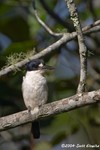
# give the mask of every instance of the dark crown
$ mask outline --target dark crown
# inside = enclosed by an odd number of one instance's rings
[[[39,70],[37,69],[39,69],[39,65],[42,64],[44,67],[44,61],[41,59],[36,59],[34,60],[33,60],[27,63],[26,66],[27,71]]]

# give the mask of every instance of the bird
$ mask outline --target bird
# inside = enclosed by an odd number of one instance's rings
[[[30,112],[36,108],[39,108],[47,102],[48,96],[48,90],[47,81],[44,75],[44,73],[48,70],[52,70],[53,68],[53,67],[45,65],[44,61],[41,59],[35,59],[33,60],[32,60],[26,64],[26,70],[27,70],[26,74],[23,78],[22,87],[22,91],[24,102],[27,108]],[[31,131],[34,139],[36,139],[40,138],[40,130],[39,121],[37,120],[33,121],[32,124]]]

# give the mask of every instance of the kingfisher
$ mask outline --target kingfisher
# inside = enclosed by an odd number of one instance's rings
[[[48,98],[48,90],[47,81],[44,75],[47,70],[52,70],[53,68],[53,67],[45,65],[44,61],[41,59],[34,59],[36,60],[32,60],[26,64],[26,70],[27,70],[26,74],[23,78],[22,87],[22,93],[24,101],[26,107],[30,112],[36,108],[40,109],[38,108],[40,107],[46,103]],[[37,139],[40,138],[40,129],[39,122],[40,121],[36,120],[32,122],[31,133],[32,131],[33,138]]]

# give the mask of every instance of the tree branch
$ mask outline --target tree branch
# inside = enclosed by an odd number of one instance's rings
[[[87,31],[87,30],[92,28],[96,26],[99,27],[100,27],[100,20],[95,21],[93,24],[88,25],[85,27],[84,28],[82,31]]]
[[[74,39],[77,35],[76,32],[71,32],[73,33],[67,33],[63,34],[63,36],[57,41],[40,52],[36,54],[28,59],[25,59],[19,62],[14,65],[12,65],[6,68],[1,70],[0,73],[0,77],[9,73],[13,71],[17,68],[21,68],[22,67],[28,62],[31,60],[43,57],[48,54],[57,49],[63,44],[69,41]],[[93,33],[94,31],[94,29],[96,29],[98,26],[98,30],[95,30],[95,33],[96,32],[100,31],[100,20],[98,20],[98,24],[97,22],[95,26],[95,23],[91,25],[87,26],[82,29],[84,34],[86,35],[87,34]]]
[[[55,37],[58,37],[63,35],[63,33],[56,33],[51,30],[40,18],[37,11],[35,4],[35,0],[33,0],[33,6],[34,14],[37,20],[42,27],[51,35]]]
[[[39,0],[39,1],[43,7],[44,9],[44,11],[45,9],[47,13],[55,20],[66,28],[70,29],[71,27],[69,23],[65,21],[57,14],[51,9],[50,8],[46,2],[45,0]]]
[[[62,100],[57,101],[43,105],[37,112],[34,110],[31,111],[31,115],[27,110],[20,112],[7,116],[0,118],[0,131],[2,131],[10,129],[21,125],[24,124],[31,122],[34,120],[47,117],[48,116],[49,116],[62,113],[63,112],[67,112],[72,110],[75,109],[88,105],[95,103],[96,103],[100,102],[100,88],[99,90],[86,93],[78,94],[75,95],[71,97],[62,99]]]
[[[65,0],[66,3],[68,7],[70,14],[72,20],[77,33],[79,47],[80,61],[80,81],[78,87],[78,93],[81,93],[85,91],[86,84],[87,70],[87,48],[86,48],[84,40],[82,31],[80,22],[76,6],[73,0]]]

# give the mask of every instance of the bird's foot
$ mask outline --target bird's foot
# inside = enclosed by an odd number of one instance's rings
[[[31,106],[28,106],[28,112],[30,113],[32,109],[31,110]]]
[[[35,107],[32,111],[31,109],[31,114],[38,113],[39,111],[39,107]]]
[[[33,110],[31,106],[28,106],[27,109],[28,109],[28,113],[32,115],[32,114],[40,112],[39,111],[39,107],[35,107]]]

